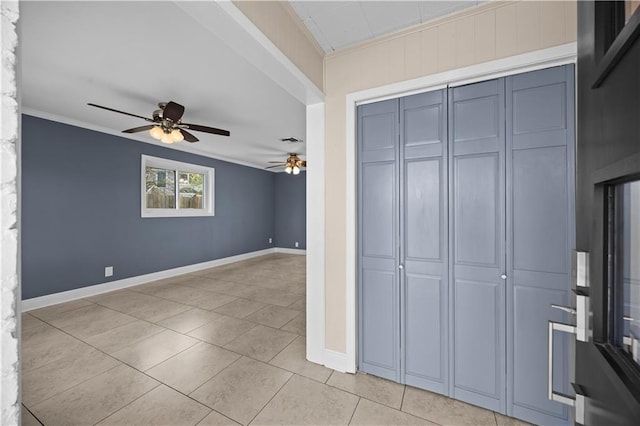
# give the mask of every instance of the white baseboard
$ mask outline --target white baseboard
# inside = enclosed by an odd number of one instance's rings
[[[276,247],[275,250],[276,253],[294,254],[297,255],[306,255],[306,250],[304,249],[300,249],[284,248]]]
[[[325,367],[341,372],[346,373],[355,373],[354,369],[349,368],[349,362],[348,364],[347,354],[335,351],[329,349],[325,349],[324,354],[324,363]]]
[[[112,291],[180,275],[244,260],[272,253],[278,252],[276,247],[242,254],[191,265],[156,272],[152,273],[89,286],[76,289],[28,299],[21,301],[21,311],[24,312],[52,305],[92,296]]]

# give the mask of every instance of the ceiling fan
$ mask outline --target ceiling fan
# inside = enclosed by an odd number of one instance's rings
[[[135,133],[149,130],[149,132],[152,137],[165,143],[172,143],[184,140],[191,143],[200,141],[194,135],[187,131],[188,130],[203,132],[225,136],[230,136],[230,132],[226,130],[194,124],[183,123],[181,120],[185,110],[185,107],[175,102],[171,101],[158,103],[158,109],[154,111],[151,118],[146,117],[122,111],[88,102],[88,105],[110,111],[139,118],[144,120],[153,124],[123,130],[124,133]]]
[[[282,162],[270,161],[270,163],[277,163],[276,165],[265,168],[269,169],[281,167],[285,166],[285,172],[289,174],[299,175],[301,166],[306,168],[307,163],[305,160],[301,160],[296,153],[289,153],[289,156],[283,164]]]

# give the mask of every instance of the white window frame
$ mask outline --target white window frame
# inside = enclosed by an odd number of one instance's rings
[[[215,188],[215,169],[210,167],[145,155],[141,155],[141,218],[164,217],[190,217],[215,216],[214,206]],[[175,182],[176,200],[174,208],[146,208],[146,167],[153,167],[175,171]],[[187,172],[203,174],[205,178],[203,184],[204,209],[183,209],[179,208],[179,172]]]

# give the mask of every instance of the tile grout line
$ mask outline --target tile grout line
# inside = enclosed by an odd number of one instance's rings
[[[268,362],[267,364],[284,370],[300,376],[317,382],[321,384],[326,384],[326,382],[331,375],[334,370],[328,368],[322,365],[313,363],[313,364],[326,369],[330,371],[329,375],[325,381],[321,381],[311,377],[306,376],[302,374],[291,370],[271,363],[276,357],[290,346],[299,338],[304,337],[304,336],[299,335],[290,343]],[[309,362],[305,357],[304,361]]]
[[[260,414],[266,407],[282,390],[296,375],[294,372],[287,380],[272,396],[263,406],[258,412],[246,425],[250,425]]]
[[[116,360],[119,364],[112,367],[102,372],[92,376],[72,386],[57,393],[46,398],[34,404],[36,406],[48,401],[58,395],[68,391],[76,387],[85,383],[98,376],[106,373],[112,371],[112,370],[121,366],[120,364],[125,365],[120,360]],[[24,406],[28,408],[26,404],[23,403]]]
[[[86,301],[88,305],[81,306],[64,311],[57,313],[61,315],[84,308],[90,307],[91,305],[96,303],[86,299],[82,298],[83,299],[77,299],[73,301],[62,303],[72,303],[77,300],[81,300]],[[41,321],[46,322],[46,320],[41,318],[33,313],[41,310],[45,310],[52,307],[56,306],[58,305],[51,305],[40,308],[24,312],[21,312],[21,314],[30,315],[37,319]]]
[[[189,396],[190,395],[194,393],[207,383],[224,371],[232,366],[242,359],[242,355],[235,360],[223,369],[221,370],[213,376],[201,384],[192,391],[187,395],[185,395],[195,400],[195,399]],[[209,405],[203,404],[207,407]],[[212,408],[213,410],[213,407],[209,407]]]
[[[22,409],[24,409],[28,411],[36,420],[40,425],[44,425],[45,424],[41,421],[40,420],[24,403],[21,403]]]
[[[242,358],[242,356],[240,356],[230,364],[221,370],[213,376],[207,380],[195,389],[190,393],[186,394],[170,385],[157,379],[150,375],[145,372],[147,371],[141,371],[133,367],[131,367],[140,373],[155,381],[159,383],[154,389],[158,387],[163,385],[169,388],[204,407],[208,408],[212,411],[214,411],[235,422],[236,421],[227,416],[219,412],[212,407],[196,399],[190,395],[210,381],[232,365],[234,364]],[[212,412],[208,412],[203,418],[199,420],[198,424],[211,413]]]
[[[325,382],[323,383],[328,385],[328,382],[332,376],[335,372],[336,371],[332,369],[331,372],[325,381]]]
[[[299,336],[297,334],[290,342],[272,357],[267,361],[264,363],[271,365],[272,365],[271,362],[272,361],[279,355],[283,352],[296,341]],[[287,371],[290,371],[288,370],[284,369]],[[293,372],[294,374],[296,373],[294,372]]]
[[[102,304],[99,302],[91,302],[94,304],[103,308],[111,310],[131,317],[137,320],[142,320],[153,323],[153,322],[146,318],[139,317],[121,310]],[[187,311],[193,308],[192,306],[172,301],[171,302],[184,306],[190,309],[186,309],[180,313]],[[157,298],[166,301],[171,301],[167,299]],[[144,294],[145,296],[156,297],[154,296]],[[141,295],[144,293],[133,292]],[[120,291],[126,291],[125,289]],[[166,319],[164,318],[158,321]],[[116,328],[118,327],[113,327]],[[105,330],[108,331],[110,330]]]
[[[120,361],[142,373],[155,367],[167,360],[165,360],[161,361],[149,367],[145,370],[143,371],[121,360]],[[196,342],[183,349],[171,356],[170,357],[176,356],[192,348],[201,342]],[[140,343],[145,340],[147,340],[152,337],[155,337],[155,335],[143,340],[137,343]],[[172,331],[173,333],[173,330],[166,330],[168,331]],[[193,340],[197,340],[199,339],[195,339]],[[153,379],[156,380],[158,379]]]
[[[102,421],[110,417],[123,409],[131,404],[149,393],[157,388],[163,384],[159,381],[158,384],[149,390],[147,391],[135,398],[131,401],[118,409],[110,413],[93,424],[94,425],[96,425]]]
[[[285,327],[295,320],[303,314],[301,311],[299,311],[295,310],[299,313],[298,314],[286,323],[279,328],[279,330],[286,331],[290,332],[290,331],[282,329]],[[298,334],[299,335],[298,333],[294,333],[294,334]],[[288,308],[286,309],[290,309],[292,308]],[[306,331],[305,334],[306,336]]]
[[[131,291],[129,288],[121,290],[119,291],[130,291],[137,294],[149,297],[155,298],[174,303],[181,305],[186,306],[192,309],[196,308],[206,310],[210,312],[229,303],[233,302],[233,301],[223,304],[212,309],[207,309],[200,306],[194,305],[173,299],[143,292],[132,290],[136,287],[130,287]],[[218,296],[237,297],[211,291],[199,288],[190,287],[188,288],[197,289],[211,293]],[[98,302],[91,302],[110,309],[117,310],[106,305],[103,305]],[[132,316],[134,315],[121,311],[117,311],[128,315]],[[178,315],[189,310],[188,308],[187,310],[180,312],[174,316]],[[179,285],[177,284],[163,284],[166,285]],[[152,283],[143,284],[143,285],[152,284]],[[165,318],[159,321],[161,321],[168,318]]]
[[[329,383],[331,378],[336,371],[334,369],[331,374],[325,383],[326,385],[330,387],[358,397],[363,398],[370,401],[384,406],[392,409],[396,411],[401,411],[401,409],[396,408],[385,403],[377,401],[371,399],[355,393],[349,390],[344,389],[333,385]],[[385,380],[391,383],[397,384],[396,382],[392,382],[386,379],[384,379],[374,376],[378,379]],[[350,373],[344,373],[336,372],[339,374],[352,374]],[[422,418],[422,417],[415,415],[413,416],[417,417]],[[404,390],[403,392],[403,399],[404,397]],[[402,407],[402,401],[401,404]],[[406,390],[406,385],[405,388]],[[412,413],[407,413],[410,414]],[[427,420],[429,419],[424,419]]]
[[[218,411],[212,408],[210,409],[212,410],[195,425],[196,426],[200,425],[204,419],[214,412],[224,417],[234,423],[238,423],[238,422]]]
[[[362,397],[359,397],[357,401],[356,405],[353,410],[353,412],[352,412],[348,422],[347,421],[347,425],[350,425],[353,420],[355,413],[356,412],[361,400],[362,400]]]

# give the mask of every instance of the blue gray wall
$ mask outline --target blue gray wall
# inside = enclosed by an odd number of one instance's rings
[[[284,173],[278,173],[275,177],[275,243],[277,247],[288,248],[295,248],[295,241],[299,242],[299,249],[306,249],[306,172],[302,171],[299,175],[291,175]]]
[[[269,172],[174,150],[30,116],[22,115],[22,294],[25,299],[240,254],[272,247],[268,242],[269,237],[275,237],[275,175]],[[215,167],[215,216],[191,218],[140,218],[140,168],[142,154]],[[114,266],[114,277],[104,278],[105,266]],[[304,192],[295,204],[304,207]],[[284,220],[293,220],[288,211]]]

